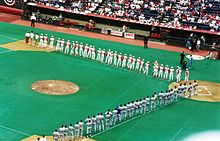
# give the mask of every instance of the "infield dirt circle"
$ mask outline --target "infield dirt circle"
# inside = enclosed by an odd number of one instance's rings
[[[32,84],[32,89],[40,93],[52,95],[66,95],[76,93],[79,89],[79,87],[75,84],[71,82],[64,81],[58,80],[40,80],[42,81],[38,81]]]

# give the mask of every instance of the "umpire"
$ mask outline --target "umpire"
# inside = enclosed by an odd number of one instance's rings
[[[144,48],[148,48],[148,44],[147,46],[148,42],[148,37],[146,35],[144,38]]]
[[[34,13],[30,18],[31,22],[31,27],[35,27],[36,17]]]

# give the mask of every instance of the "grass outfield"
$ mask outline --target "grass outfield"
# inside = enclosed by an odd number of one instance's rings
[[[99,112],[103,112],[120,104],[150,95],[155,91],[159,91],[166,88],[170,83],[166,81],[162,81],[133,72],[109,66],[89,60],[65,55],[53,52],[49,53],[45,52],[19,51],[4,52],[5,49],[0,48],[0,136],[0,140],[14,141],[27,137],[27,135],[42,134],[51,135],[54,129],[59,127],[62,124],[68,124],[85,118],[89,115],[97,114]],[[220,115],[220,102],[213,103],[188,100],[184,100],[159,110],[126,123],[102,134],[95,136],[94,139],[99,140],[161,140],[165,141],[180,140],[191,134],[207,130],[220,130],[220,125],[219,121]],[[37,29],[33,29],[34,32],[45,33],[66,39],[76,40],[95,45],[98,48],[102,48],[116,50],[120,52],[142,57],[146,60],[152,61],[157,60],[161,63],[175,66],[179,64],[179,53],[172,52],[153,49],[144,49],[140,47],[107,41],[71,35]],[[45,80],[47,79],[66,80],[74,83],[78,85],[80,89],[76,94],[63,96],[54,96],[39,94],[31,89],[31,84],[39,80]],[[207,81],[220,82],[219,69],[220,71],[220,61],[204,60],[202,61],[193,61],[193,68],[190,72],[190,79],[205,80]],[[4,23],[0,23],[0,44],[11,42],[24,38],[24,33],[32,28],[21,26]]]

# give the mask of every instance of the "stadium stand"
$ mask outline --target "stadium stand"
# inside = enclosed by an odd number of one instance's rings
[[[219,27],[220,19],[220,0],[97,0],[93,1],[89,0],[70,0],[62,1],[53,0],[49,1],[41,0],[35,1],[37,0],[30,0],[33,2],[62,9],[70,9],[74,12],[92,13],[97,14],[104,16],[110,17],[119,18],[129,21],[134,21],[151,25],[164,25],[169,27],[180,28],[185,28],[205,30],[214,31],[220,31],[220,25]]]

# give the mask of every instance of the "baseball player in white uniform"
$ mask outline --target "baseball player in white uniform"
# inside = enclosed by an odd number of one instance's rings
[[[64,131],[65,129],[63,125],[59,128],[59,139],[63,141],[64,141]]]
[[[44,37],[42,33],[40,36],[40,40],[39,47],[41,47],[42,48],[44,44]]]
[[[72,122],[69,126],[69,130],[67,131],[69,131],[69,135],[71,138],[72,141],[74,138],[74,128],[72,124]]]
[[[79,136],[79,131],[80,125],[79,127],[79,122],[76,122],[75,126],[74,124],[75,133],[75,137],[78,138]]]
[[[112,113],[113,113],[112,120],[112,125],[115,125],[117,121],[118,121],[117,116],[118,111],[117,108],[115,108]]]
[[[60,38],[58,38],[56,44],[56,51],[59,51],[60,49]]]
[[[96,53],[96,50],[94,45],[92,48],[92,60],[95,60],[96,55],[95,57]]]
[[[114,60],[113,62],[115,67],[117,64],[117,57],[118,59],[117,51],[115,51],[113,55],[114,57],[113,56]]]
[[[168,78],[169,70],[169,68],[167,64],[166,67],[164,69],[164,74],[163,78],[166,79]]]
[[[153,77],[158,77],[158,69],[159,67],[156,63],[153,68]]]
[[[111,124],[111,118],[112,114],[110,110],[110,109],[105,113],[106,121],[106,129],[110,128]]]
[[[91,137],[92,121],[93,120],[89,117],[91,116],[88,116],[85,121],[87,129],[86,133],[86,137]]]
[[[63,38],[60,43],[60,50],[59,51],[63,52],[64,50],[64,46],[65,42]]]
[[[162,78],[163,78],[163,70],[164,68],[162,63],[159,67],[159,76],[157,77]]]
[[[143,72],[144,68],[144,60],[143,58],[140,62],[139,72]]]
[[[100,47],[98,50],[98,51],[96,60],[99,61],[101,61],[101,57],[102,51]]]
[[[193,87],[191,82],[189,82],[188,91],[188,96],[191,97],[192,91],[192,89]]]
[[[26,44],[30,44],[30,40],[29,42],[30,38],[30,33],[28,32],[26,33],[25,34],[25,42]]]
[[[105,50],[104,48],[101,52],[101,56],[100,61],[102,63],[104,63],[105,51]]]
[[[145,66],[144,73],[146,75],[148,75],[150,64],[150,62],[148,60],[146,64],[145,62]]]
[[[139,70],[141,59],[139,56],[136,62],[135,70],[138,71],[139,71]]]
[[[53,133],[53,137],[54,141],[58,141],[59,139],[59,133],[57,129],[55,129],[55,131]]]
[[[110,65],[112,64],[113,58],[113,52],[111,52],[113,51],[109,52],[109,56],[107,64]]]
[[[111,51],[112,50],[108,49],[105,60],[105,63],[109,65],[110,64],[108,64]]]
[[[65,125],[64,130],[64,138],[67,139],[68,133],[68,129],[67,125]]]
[[[34,45],[34,34],[32,30],[30,33],[30,42],[28,42],[32,45]]]
[[[69,54],[70,45],[70,41],[69,39],[66,43],[66,48],[65,46],[64,54]]]
[[[79,45],[78,41],[76,41],[75,48],[75,55],[78,56]]]
[[[130,55],[127,62],[127,68],[130,69],[131,69],[131,65],[132,55]]]
[[[54,46],[54,36],[51,36],[50,41],[49,47],[51,50]]]
[[[92,60],[92,50],[93,48],[91,44],[88,49],[87,58],[91,58]]]
[[[39,36],[37,32],[35,35],[35,45],[38,46],[39,40]]]
[[[75,44],[74,41],[72,41],[70,53],[70,55],[74,55]]]
[[[156,108],[156,93],[155,91],[151,98],[151,110],[155,110]]]
[[[169,81],[173,81],[174,70],[172,65],[169,71]]]
[[[44,35],[43,47],[46,48],[47,47],[48,39],[47,34]]]
[[[128,54],[124,54],[122,61],[122,68],[125,68],[126,67],[127,55]]]
[[[193,85],[194,95],[198,96],[197,95],[197,90],[198,84],[195,79]]]
[[[81,42],[79,46],[79,56],[83,56],[83,50],[84,46],[82,42]]]
[[[79,125],[79,136],[82,137],[83,135],[83,127],[84,125],[83,120],[80,120]]]
[[[87,57],[88,52],[89,48],[88,44],[87,43],[84,47],[83,56],[84,58]]]
[[[92,125],[95,133],[96,131],[97,133],[97,119],[95,115],[93,115],[92,120]]]
[[[131,69],[134,70],[135,69],[135,65],[136,59],[134,55],[131,60]]]
[[[190,70],[186,69],[185,74],[185,82],[188,81],[189,81],[189,71]]]
[[[121,67],[122,59],[122,53],[119,53],[117,63],[117,65],[115,66],[120,67]]]

